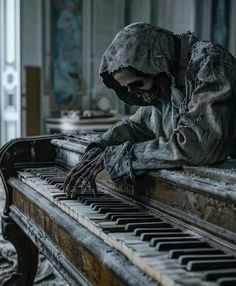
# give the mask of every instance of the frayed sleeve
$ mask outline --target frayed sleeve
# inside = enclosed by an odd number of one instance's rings
[[[122,144],[126,142],[133,142],[131,143],[146,141],[151,139],[155,137],[155,136],[149,125],[149,119],[151,115],[152,111],[152,107],[140,107],[135,114],[117,123],[113,126],[106,132],[99,137],[96,142],[90,143],[86,151],[87,151],[94,147],[100,147],[102,150],[109,146],[114,146]],[[160,115],[157,119],[160,121],[161,117]]]

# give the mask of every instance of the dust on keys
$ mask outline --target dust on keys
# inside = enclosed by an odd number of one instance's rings
[[[151,277],[163,285],[169,286],[172,285],[217,285],[221,286],[232,285],[236,285],[236,258],[235,254],[222,248],[220,244],[213,243],[200,235],[169,220],[163,216],[159,216],[155,213],[148,211],[134,203],[104,191],[100,190],[96,198],[91,191],[79,196],[76,200],[68,199],[62,188],[64,180],[66,175],[66,171],[56,166],[51,167],[23,169],[18,171],[18,178],[52,202],[88,229],[124,255]]]

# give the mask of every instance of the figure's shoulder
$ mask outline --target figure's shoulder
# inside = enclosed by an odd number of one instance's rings
[[[191,54],[190,63],[195,64],[200,64],[203,60],[204,62],[207,58],[211,58],[211,60],[220,63],[224,64],[225,63],[229,64],[236,65],[236,59],[232,56],[230,52],[228,52],[225,48],[218,44],[213,42],[207,41],[198,41],[192,46],[192,50]]]

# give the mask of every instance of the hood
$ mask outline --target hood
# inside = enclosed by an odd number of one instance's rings
[[[123,101],[130,105],[147,105],[142,99],[132,95],[129,93],[126,87],[121,87],[118,82],[115,81],[111,74],[115,71],[119,70],[120,68],[131,67],[143,73],[152,75],[165,72],[172,77],[171,71],[175,64],[176,53],[175,48],[175,37],[173,33],[164,29],[152,26],[152,25],[144,23],[135,23],[125,27],[119,32],[105,52],[103,56],[99,71],[99,73],[105,85],[109,88],[114,89],[118,97]]]

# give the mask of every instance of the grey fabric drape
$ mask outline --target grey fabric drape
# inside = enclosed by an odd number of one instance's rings
[[[212,164],[224,160],[233,147],[233,139],[235,135],[236,102],[235,98],[236,60],[225,49],[218,45],[210,42],[197,42],[192,34],[175,35],[168,31],[142,23],[137,23],[124,28],[115,38],[104,54],[100,69],[100,74],[104,82],[109,88],[113,88],[121,99],[129,103],[129,93],[123,89],[111,78],[111,73],[121,67],[132,67],[144,73],[155,74],[164,72],[172,78],[171,99],[167,101],[162,100],[155,106],[144,106],[139,108],[136,113],[125,120],[120,122],[103,134],[97,143],[105,150],[105,166],[113,180],[132,178],[149,170],[164,168],[175,168],[184,165]],[[143,105],[137,98],[131,98],[131,104]]]

